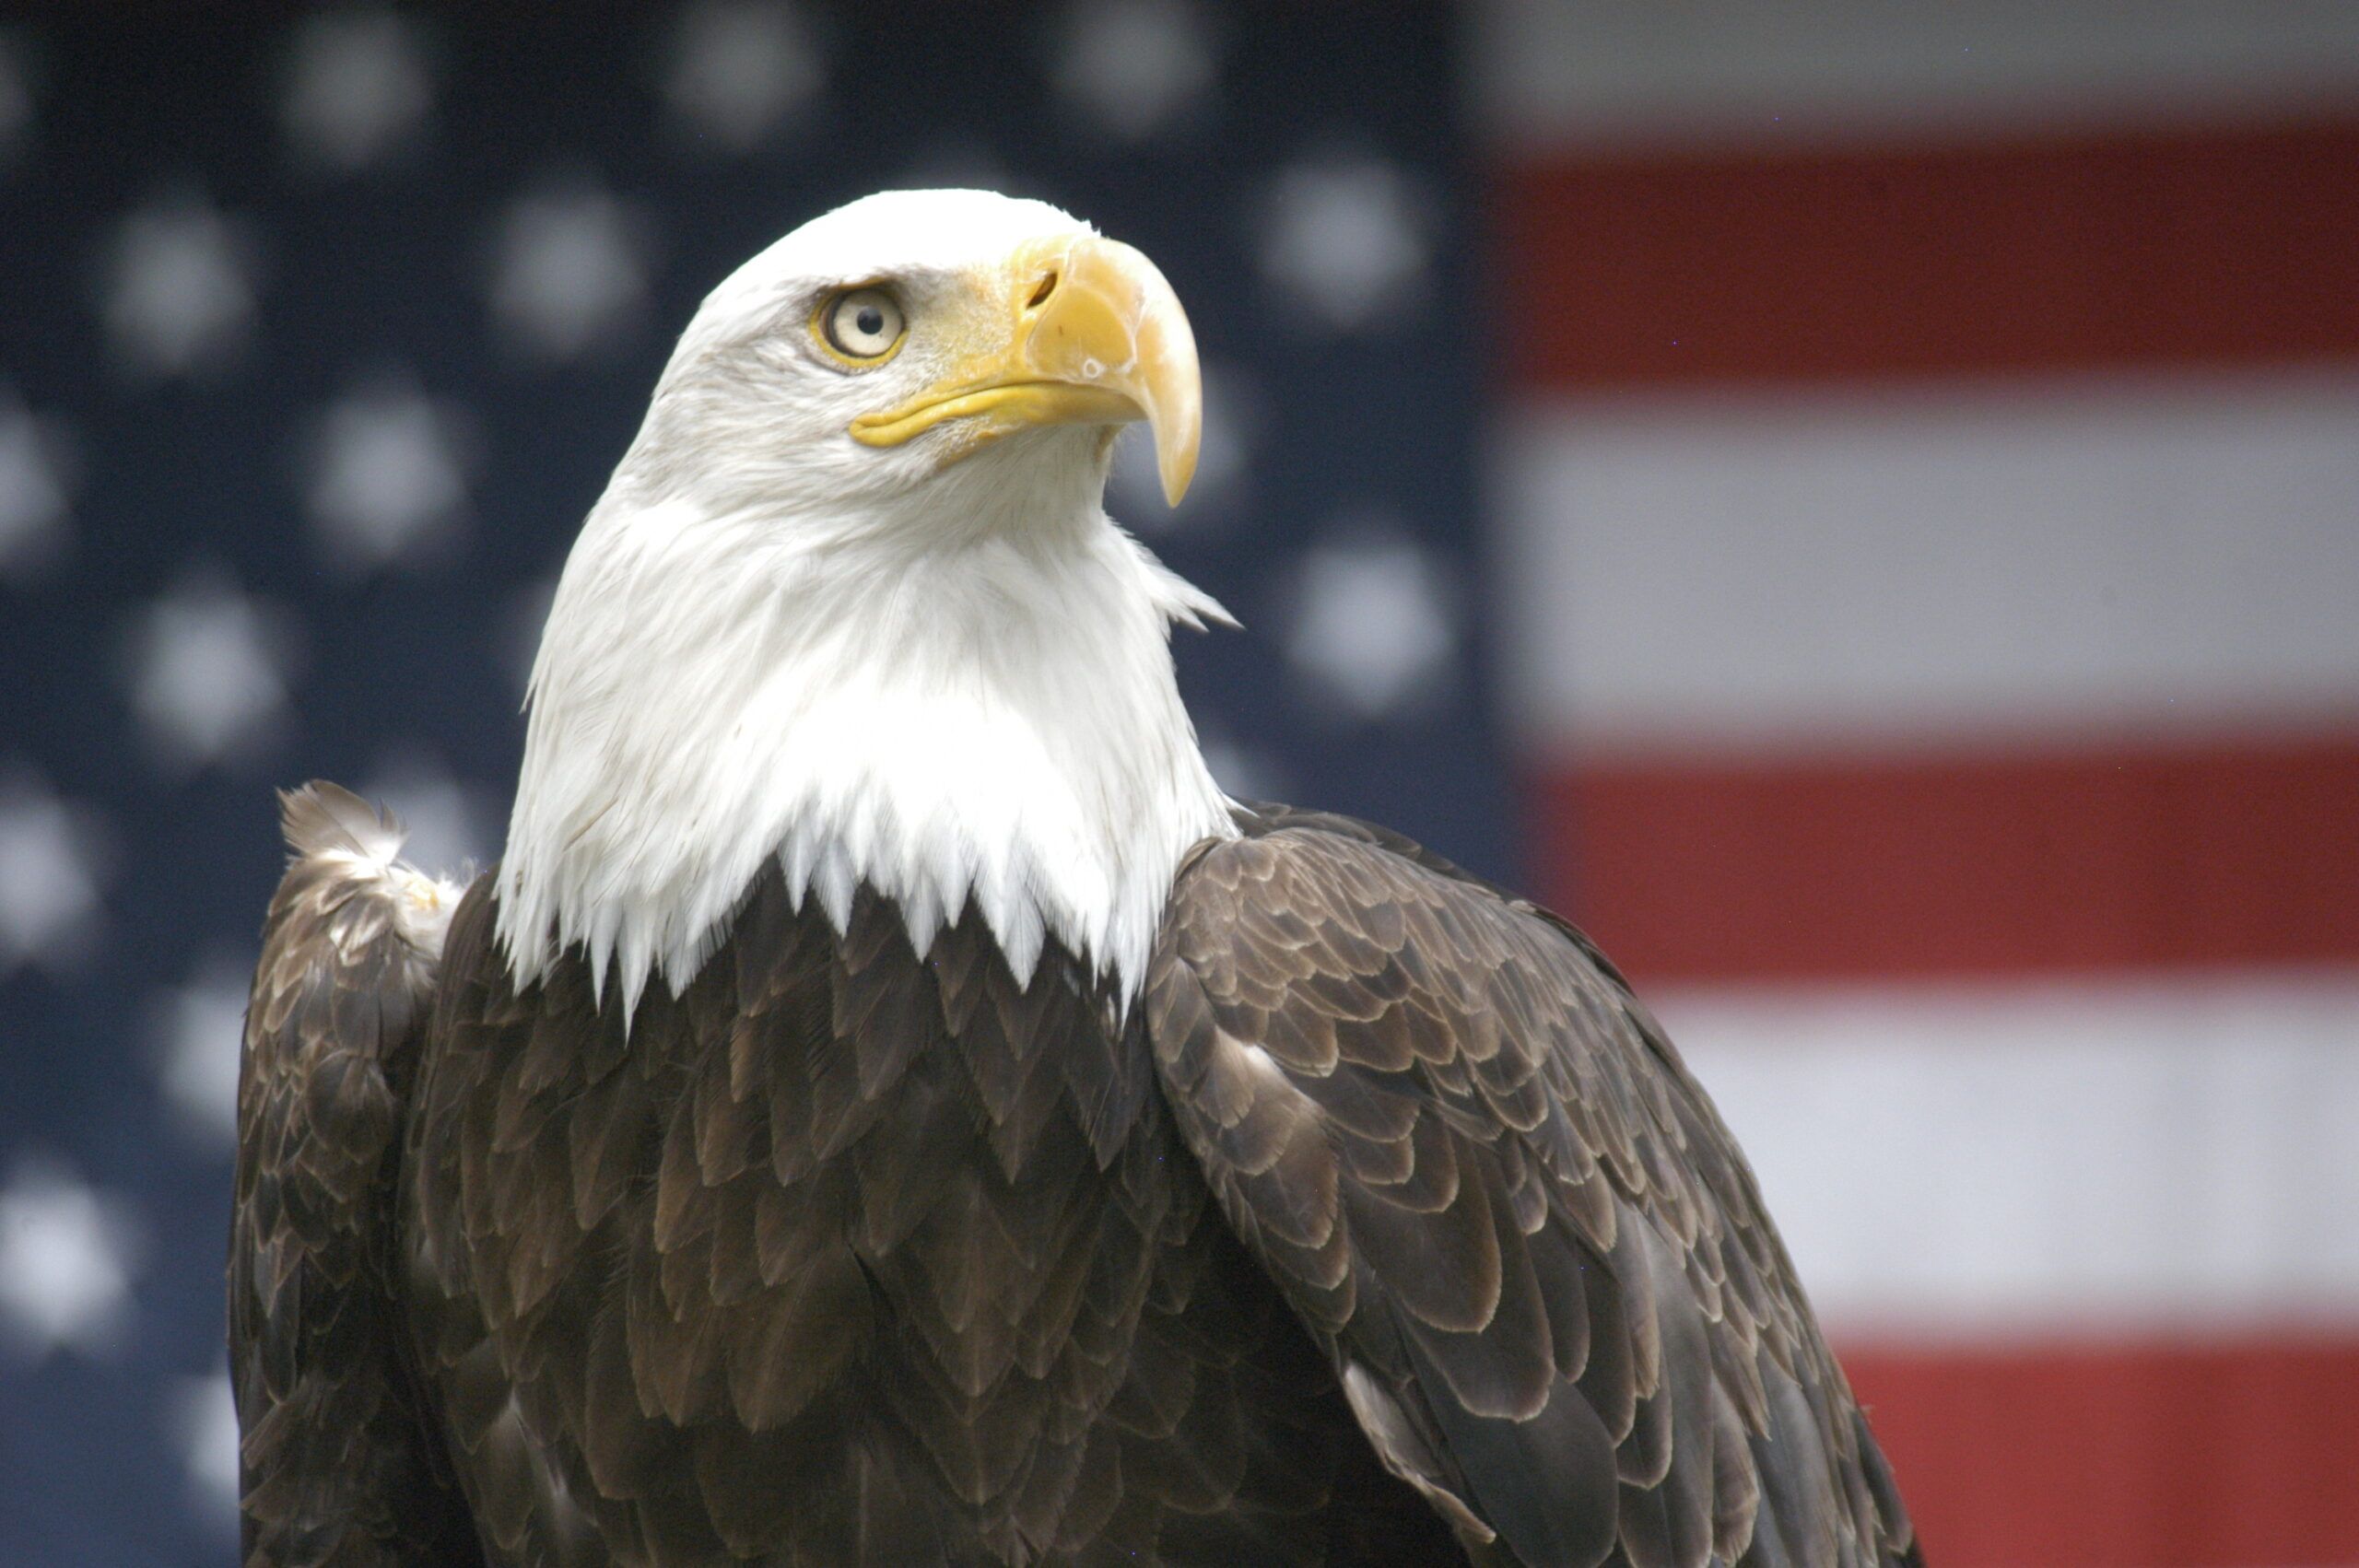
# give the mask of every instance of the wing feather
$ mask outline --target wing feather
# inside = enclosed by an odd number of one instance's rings
[[[255,1568],[481,1561],[472,1525],[418,1407],[385,1250],[398,1146],[442,933],[460,890],[397,864],[401,825],[332,784],[313,783],[282,797],[284,827],[293,858],[269,910],[246,1026],[239,1096],[239,1143],[229,1275],[230,1352],[241,1423],[243,1560]]]
[[[1146,991],[1146,1021],[1163,1092],[1231,1223],[1331,1355],[1376,1452],[1450,1519],[1476,1562],[1669,1568],[1776,1562],[1920,1562],[1891,1475],[1820,1335],[1741,1154],[1708,1101],[1615,970],[1571,927],[1380,828],[1283,807],[1239,810],[1243,837],[1200,848],[1177,883]]]

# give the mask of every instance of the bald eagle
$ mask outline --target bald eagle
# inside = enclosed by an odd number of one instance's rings
[[[1195,463],[1201,391],[1190,326],[1147,258],[1046,205],[973,192],[874,195],[807,223],[720,284],[690,323],[562,575],[531,680],[526,752],[503,860],[463,889],[400,862],[398,825],[323,783],[285,798],[291,864],[271,907],[247,1024],[229,1290],[249,1564],[1085,1564],[1879,1565],[1919,1561],[1903,1504],[1726,1128],[1622,977],[1564,920],[1379,827],[1321,813],[1227,800],[1208,773],[1175,685],[1168,629],[1224,616],[1109,520],[1100,501],[1116,427],[1144,419],[1175,501]]]

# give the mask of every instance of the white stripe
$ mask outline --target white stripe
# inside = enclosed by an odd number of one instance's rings
[[[1747,1151],[1813,1302],[1840,1331],[1924,1335],[2022,1329],[2108,1333],[2236,1323],[2359,1325],[2359,972],[2129,984],[1804,992],[1684,992],[1664,999],[1659,1013]]]
[[[1512,713],[1529,737],[1544,744],[1813,745],[1852,739],[2080,736],[2089,725],[2177,731],[2337,722],[2359,711],[2359,379],[2283,376],[2258,380],[1984,386],[1978,389],[1542,405],[1512,427],[1500,452]]]
[[[1653,0],[1575,4],[1563,0],[1491,0],[1475,32],[1473,97],[1495,141],[1527,149],[1631,142],[1787,144],[1831,138],[1893,140],[1908,135],[2182,123],[2194,119],[2350,108],[2359,89],[2359,6],[2339,0],[1978,0],[1971,4],[1892,4],[1887,0],[1826,0],[1764,5],[1755,0]]]

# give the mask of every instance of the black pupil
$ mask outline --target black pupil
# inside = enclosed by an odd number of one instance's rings
[[[884,314],[877,306],[871,304],[859,307],[854,319],[856,329],[860,334],[872,337],[882,333],[884,323]]]

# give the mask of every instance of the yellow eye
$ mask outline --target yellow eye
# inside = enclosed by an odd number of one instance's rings
[[[903,314],[893,296],[880,287],[862,287],[839,295],[822,310],[820,324],[827,345],[848,360],[867,361],[882,358],[897,347],[905,329]]]

